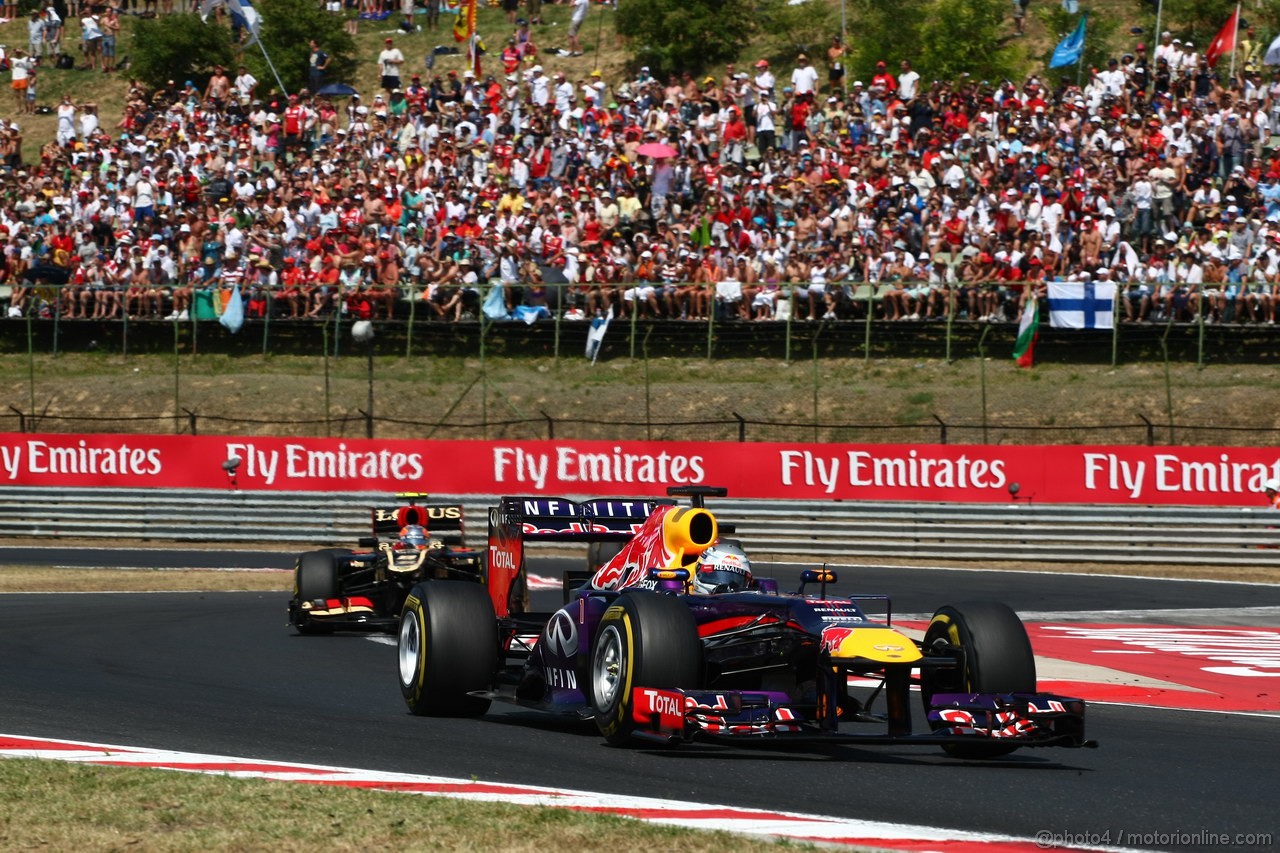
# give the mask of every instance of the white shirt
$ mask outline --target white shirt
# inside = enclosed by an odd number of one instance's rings
[[[378,60],[380,67],[380,74],[383,76],[393,76],[398,77],[400,74],[400,66],[404,61],[404,57],[401,51],[394,47],[380,52]]]
[[[818,78],[818,72],[811,64],[799,67],[793,71],[791,80],[794,91],[796,95],[814,93]]]
[[[574,97],[574,86],[566,80],[557,85],[555,89],[555,104],[557,111],[563,114],[571,110]]]
[[[544,74],[540,73],[530,78],[531,98],[533,103],[538,106],[542,106],[548,103],[550,89],[549,82]]]
[[[245,73],[240,75],[235,78],[234,83],[241,99],[249,99],[254,88],[258,82],[256,78],[246,71]]]
[[[910,100],[915,97],[920,76],[914,69],[900,75],[898,79],[899,86],[898,91],[899,98],[905,101]]]

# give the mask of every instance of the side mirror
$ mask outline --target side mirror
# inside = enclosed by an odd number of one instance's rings
[[[827,569],[817,570],[808,569],[801,572],[800,585],[798,592],[803,593],[807,584],[816,583],[821,583],[821,592],[824,596],[827,584],[834,584],[837,580],[837,576],[835,572]]]

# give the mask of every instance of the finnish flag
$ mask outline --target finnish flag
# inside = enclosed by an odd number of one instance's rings
[[[1048,286],[1048,295],[1051,326],[1057,328],[1086,329],[1113,329],[1113,312],[1116,293],[1116,283],[1108,281],[1094,282],[1051,282]]]

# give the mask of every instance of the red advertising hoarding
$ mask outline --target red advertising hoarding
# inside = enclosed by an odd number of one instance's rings
[[[232,485],[222,463],[238,456],[234,486],[244,490],[386,492],[414,490],[453,495],[537,494],[662,496],[670,483],[692,483],[727,487],[732,498],[987,502],[1009,501],[1011,484],[1018,484],[1018,497],[1039,502],[1162,505],[1236,505],[1254,503],[1263,480],[1280,476],[1280,451],[1266,448],[820,444],[799,443],[383,440],[205,436],[0,434],[0,484],[79,487],[225,489]]]

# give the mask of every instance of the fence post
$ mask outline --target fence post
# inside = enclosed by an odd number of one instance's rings
[[[52,350],[52,355],[56,358],[58,354],[58,349],[61,313],[61,297],[65,285],[57,285],[55,291],[57,295],[55,299],[58,307],[54,315]],[[71,306],[71,307],[74,314],[74,306]]]
[[[787,296],[789,307],[787,314],[785,333],[785,351],[784,360],[789,363],[791,360],[791,347],[792,325],[795,308],[794,283],[788,284],[788,296]]]
[[[15,413],[19,420],[19,432],[24,433],[27,431],[26,426],[26,416],[21,410],[11,404],[10,403],[9,409]]]
[[[650,363],[648,345],[654,327],[651,322],[646,329],[646,334],[642,343],[643,364],[644,368],[645,403],[646,439],[652,441],[651,396]]]
[[[548,440],[554,440],[555,436],[555,424],[553,418],[544,410],[540,410],[541,414],[546,421],[547,427],[547,436]]]
[[[28,375],[29,396],[29,404],[32,417],[35,418],[36,412],[35,372],[34,353],[33,318],[29,309],[26,318]]]
[[[1146,428],[1147,446],[1154,446],[1155,442],[1154,429],[1154,425],[1146,416],[1141,413],[1137,413],[1137,415],[1143,422]]]
[[[713,361],[713,341],[715,321],[715,313],[717,306],[714,288],[708,296],[707,311],[708,311],[707,324],[707,358],[708,362]]]
[[[269,287],[264,287],[266,304],[266,308],[263,318],[262,354],[265,358],[269,353],[269,332],[270,320],[274,305],[274,294]]]
[[[188,418],[190,433],[193,436],[198,434],[197,425],[197,413],[184,407],[183,411],[187,414]]]
[[[412,357],[412,348],[417,296],[416,295],[416,284],[411,280],[408,285],[409,305],[409,310],[408,323],[406,333],[406,341],[405,358],[408,359]]]
[[[1205,310],[1206,304],[1203,295],[1200,290],[1200,286],[1196,285],[1197,310],[1196,319],[1198,327],[1197,354],[1197,369],[1204,369],[1205,322]]]
[[[940,427],[940,444],[944,445],[948,444],[948,424],[940,418],[935,412],[932,416],[939,425]]]
[[[180,417],[179,412],[181,411],[180,396],[181,381],[180,376],[180,325],[176,320],[172,322],[173,334],[174,404],[175,409],[174,420],[174,434],[180,434]]]
[[[746,421],[737,411],[731,413],[738,423],[738,443],[745,443],[746,439]]]
[[[1166,397],[1166,407],[1169,424],[1169,444],[1176,444],[1176,425],[1174,419],[1174,409],[1167,339],[1173,327],[1173,319],[1171,315],[1166,323],[1165,330],[1160,339],[1163,360]]]
[[[870,348],[872,332],[872,321],[877,302],[874,298],[879,287],[878,283],[873,283],[869,286],[873,289],[869,292],[866,307],[867,312],[864,331],[864,365],[870,362]]]
[[[553,363],[558,363],[560,352],[561,319],[565,311],[568,298],[568,282],[554,285],[560,289],[557,298],[552,302],[555,306],[554,315]]]
[[[987,325],[983,330],[978,343],[978,348],[980,367],[981,413],[982,442],[985,446],[988,442],[988,423],[987,394],[985,346],[985,340],[992,326]]]
[[[814,334],[812,341],[812,403],[813,425],[813,440],[817,443],[819,434],[819,420],[818,415],[820,382],[819,377],[818,341],[828,322],[823,321],[818,327]]]

